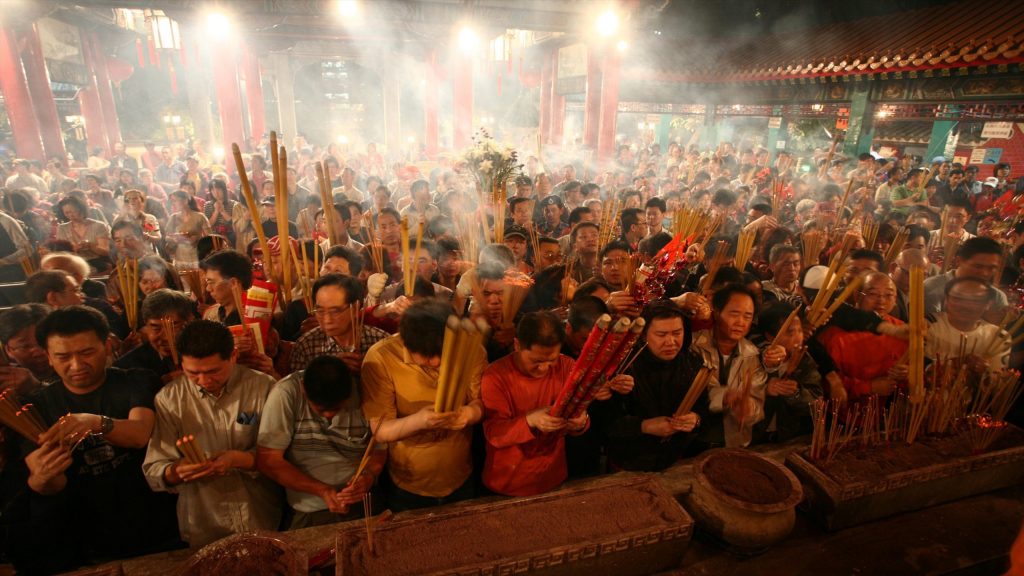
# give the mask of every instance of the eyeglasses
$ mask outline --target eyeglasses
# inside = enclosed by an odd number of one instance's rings
[[[880,293],[876,292],[861,292],[862,296],[878,300],[895,300],[897,297],[895,293],[893,292]]]
[[[343,307],[322,308],[318,306],[314,308],[313,313],[317,318],[335,318],[339,317],[348,311],[351,307],[351,305],[347,305]]]

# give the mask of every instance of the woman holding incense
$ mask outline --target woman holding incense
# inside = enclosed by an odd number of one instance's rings
[[[162,238],[160,223],[154,215],[145,212],[146,199],[144,193],[136,188],[125,191],[123,198],[123,207],[121,212],[111,223],[112,231],[120,221],[129,221],[138,226],[149,248],[146,252],[152,252],[152,245],[158,243]]]
[[[488,489],[499,494],[511,496],[525,496],[543,493],[558,487],[567,477],[565,449],[565,434],[581,435],[589,426],[589,416],[585,411],[581,416],[571,419],[554,417],[550,413],[572,369],[573,361],[559,352],[566,336],[562,322],[554,313],[541,311],[525,314],[517,326],[514,352],[493,363],[484,371],[481,384],[481,396],[484,408],[483,430],[486,441],[486,455],[482,473],[483,484]]]
[[[614,394],[605,402],[592,404],[595,420],[602,423],[607,439],[609,466],[614,469],[655,471],[665,469],[685,455],[695,453],[697,432],[703,421],[709,418],[707,392],[701,389],[698,374],[702,365],[700,357],[685,348],[684,313],[669,300],[658,300],[646,306],[643,315],[646,322],[643,348],[629,369],[633,382],[632,390],[625,394]]]
[[[167,222],[165,241],[165,247],[168,253],[172,255],[175,264],[179,266],[197,262],[198,258],[196,248],[196,243],[201,236],[209,234],[211,230],[208,220],[198,209],[195,199],[191,197],[185,192],[178,190],[170,194],[172,213]]]
[[[452,356],[444,360],[442,352],[446,337],[446,322],[452,311],[450,305],[433,299],[414,303],[402,316],[398,333],[374,345],[364,357],[360,389],[363,411],[375,430],[379,424],[378,441],[390,443],[387,469],[394,487],[390,496],[391,509],[397,511],[439,505],[473,497],[471,445],[473,425],[483,417],[483,406],[479,398],[480,379],[487,362],[483,346],[460,347],[457,341],[450,342]],[[456,410],[436,412],[439,371],[452,358],[457,358],[462,375],[452,395]]]
[[[109,255],[110,248],[110,230],[107,224],[88,217],[89,209],[85,202],[74,196],[67,196],[57,204],[56,209],[63,222],[57,226],[56,239],[65,240],[71,243],[76,254],[86,259]]]
[[[211,230],[215,233],[227,238],[232,245],[236,245],[237,231],[236,222],[243,218],[242,212],[247,212],[245,206],[232,199],[225,182],[216,179],[210,181],[208,187],[209,200],[204,207],[204,214],[209,222]]]
[[[758,325],[766,343],[774,343],[783,347],[787,353],[786,360],[769,373],[764,406],[765,418],[754,427],[753,443],[783,442],[797,436],[811,433],[810,403],[822,397],[821,376],[813,359],[805,353],[803,328],[800,313],[794,314],[794,307],[781,301],[770,306],[759,314]]]

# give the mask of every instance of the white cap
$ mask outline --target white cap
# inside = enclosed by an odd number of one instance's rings
[[[803,287],[806,289],[820,290],[829,269],[827,266],[817,265],[809,268],[804,276]]]
[[[983,185],[991,186],[996,189],[999,185],[999,179],[995,177],[989,177],[984,180]]]

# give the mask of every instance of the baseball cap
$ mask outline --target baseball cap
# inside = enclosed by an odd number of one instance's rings
[[[509,227],[505,230],[504,237],[508,238],[510,236],[519,236],[524,239],[528,239],[528,232],[521,226],[514,225]]]
[[[550,195],[541,200],[540,205],[542,207],[554,204],[560,207],[564,207],[563,200],[559,197],[554,195]]]
[[[988,177],[983,181],[983,185],[991,186],[995,188],[999,186],[999,179],[995,177]]]
[[[932,159],[932,164],[940,164],[945,162],[947,160],[942,156],[937,156]]]
[[[809,268],[804,276],[803,287],[806,289],[820,290],[829,269],[827,266],[817,265]]]

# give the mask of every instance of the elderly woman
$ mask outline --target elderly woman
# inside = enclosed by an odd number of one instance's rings
[[[210,225],[205,215],[198,211],[194,198],[184,191],[178,190],[170,195],[172,214],[168,220],[165,244],[168,253],[172,254],[176,266],[187,266],[194,265],[197,261],[196,243],[199,238],[210,233]]]
[[[146,296],[159,289],[170,289],[178,291],[182,289],[178,277],[170,264],[158,256],[146,256],[138,261],[138,287],[141,293]]]
[[[77,254],[86,259],[108,256],[110,251],[110,228],[105,223],[86,217],[90,210],[85,202],[73,196],[69,196],[61,200],[57,205],[57,214],[67,221],[58,225],[56,236],[57,240],[65,240],[71,243],[74,250]]]
[[[138,225],[146,239],[151,243],[158,243],[161,239],[160,223],[154,215],[145,212],[146,198],[144,193],[138,189],[129,189],[124,192],[122,212],[114,219],[112,226],[121,221],[129,221]]]

